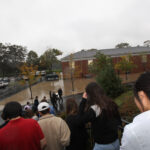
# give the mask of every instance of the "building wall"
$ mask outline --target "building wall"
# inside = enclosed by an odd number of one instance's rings
[[[148,54],[147,57],[147,61],[146,63],[142,63],[142,56],[140,55],[131,56],[133,57],[131,58],[134,63],[134,65],[135,63],[137,67],[132,69],[131,73],[137,73],[146,71],[150,70],[150,54]],[[78,60],[80,61],[75,61],[75,68],[76,68],[74,72],[75,72],[74,76],[77,77],[84,77],[88,74],[90,74],[89,70],[88,69],[88,60]],[[64,76],[64,78],[67,78],[68,77],[67,73],[68,74],[66,70],[68,70],[65,68],[69,68],[69,63],[67,62],[62,62],[62,68]],[[121,60],[121,57],[113,57],[113,63],[115,64]],[[122,73],[124,72],[119,72]]]
[[[62,62],[62,67],[63,77],[64,79],[69,78],[70,78],[70,73],[69,66],[69,62]]]
[[[142,62],[142,56],[141,55],[137,55],[133,56],[132,57],[131,59],[136,66],[136,67],[131,70],[131,73],[137,73],[146,71],[150,70],[150,54],[148,54],[147,57],[147,62],[145,63]],[[114,57],[113,60],[114,65],[115,64],[121,60],[121,58],[119,57]],[[122,71],[121,73],[123,73]]]

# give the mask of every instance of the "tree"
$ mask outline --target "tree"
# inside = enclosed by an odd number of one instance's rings
[[[129,43],[120,43],[116,45],[115,48],[126,48],[130,47]]]
[[[4,76],[5,72],[7,72],[7,69],[9,68],[9,64],[8,66],[9,62],[7,58],[8,58],[8,50],[6,46],[4,44],[0,43],[0,70],[3,76]]]
[[[19,66],[24,62],[26,54],[26,48],[18,45],[5,44],[5,45],[1,43],[0,44],[0,67],[1,65],[0,69],[3,75],[3,77],[5,73],[9,73],[9,74],[16,71],[17,69],[18,71]]]
[[[122,71],[126,74],[126,81],[128,79],[128,75],[127,77],[128,71],[129,73],[132,69],[136,67],[136,66],[131,59],[131,55],[125,55],[127,56],[122,56],[120,61],[115,65],[115,69]]]
[[[101,86],[104,90],[107,96],[112,97],[110,98],[114,98],[118,96],[123,92],[123,88],[121,82],[121,78],[120,80],[119,76],[117,76],[113,67],[113,65],[107,65],[109,66],[105,66],[98,74],[97,73],[96,80]]]
[[[31,88],[33,83],[36,81],[37,77],[35,75],[38,68],[37,66],[32,66],[34,65],[28,66],[25,62],[24,65],[21,66],[20,69],[22,75],[23,75],[25,80],[23,82],[24,84],[26,79],[26,82],[27,80],[28,84],[31,96],[31,99],[33,99],[32,92],[32,88]]]
[[[14,70],[16,75],[17,71],[16,73],[17,69],[19,72],[19,68],[25,61],[25,59],[27,51],[26,47],[25,47],[18,45],[12,45],[8,44],[7,47],[9,49],[8,53],[8,57],[9,63],[10,64],[13,71],[14,73]]]
[[[53,64],[57,62],[58,61],[57,56],[62,55],[62,52],[60,50],[54,49],[50,49],[46,50],[42,56],[40,58],[40,67],[44,67],[44,68],[49,70],[51,72],[53,68]]]
[[[150,47],[150,40],[145,40],[147,41],[144,41],[143,45],[146,47]]]
[[[111,57],[105,55],[99,52],[97,52],[96,56],[95,54],[96,61],[93,61],[93,63],[89,65],[89,71],[95,74],[99,73],[104,67],[105,69],[105,66],[112,65],[112,61]]]
[[[9,53],[7,54],[9,54],[9,58],[13,65],[15,64],[18,65],[20,63],[25,61],[25,58],[27,51],[26,47],[25,47],[18,45],[8,45],[7,48],[9,49]]]
[[[107,95],[113,98],[121,94],[122,90],[121,80],[120,80],[119,76],[116,75],[112,61],[112,58],[98,52],[95,57],[96,59],[97,60],[92,63],[90,67],[90,71],[96,75],[96,80],[102,87]]]
[[[34,51],[30,51],[27,55],[27,61],[26,61],[28,65],[38,65],[38,61],[39,61],[37,53]]]

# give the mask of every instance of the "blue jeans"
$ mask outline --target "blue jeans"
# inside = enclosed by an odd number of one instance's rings
[[[93,150],[119,150],[120,144],[119,145],[119,140],[118,139],[112,143],[108,144],[99,144],[95,143],[94,148]]]

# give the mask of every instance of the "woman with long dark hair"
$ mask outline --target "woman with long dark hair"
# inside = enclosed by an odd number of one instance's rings
[[[133,122],[126,126],[124,130],[123,136],[121,144],[122,144],[120,150],[150,150],[150,72],[148,72],[143,74],[137,79],[137,80],[134,86],[134,99],[135,103],[141,112],[141,114],[137,115],[133,120]]]
[[[93,150],[119,150],[118,130],[118,126],[121,125],[121,119],[119,114],[117,105],[108,97],[105,94],[102,88],[95,82],[93,82],[88,84],[83,95],[83,97],[79,107],[80,121],[85,123],[87,122],[91,122],[91,126],[94,140],[95,143],[94,148]]]
[[[78,107],[76,102],[75,99],[71,98],[69,99],[67,99],[66,104],[66,112],[67,116],[66,121],[70,129],[71,133],[70,141],[70,145],[65,149],[67,150],[86,150],[87,140],[87,135],[85,127],[85,124],[83,123],[79,123],[78,120]]]

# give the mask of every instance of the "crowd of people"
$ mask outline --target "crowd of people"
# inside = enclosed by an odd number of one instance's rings
[[[150,131],[149,127],[150,123],[150,71],[141,75],[137,80],[134,86],[134,99],[135,103],[141,112],[139,115],[134,118],[133,122],[125,126],[121,143],[121,147],[118,137],[118,126],[122,126],[121,118],[117,106],[113,100],[107,96],[101,86],[95,82],[89,83],[86,87],[79,105],[78,107],[76,100],[72,98],[66,100],[66,119],[64,120],[61,118],[56,116],[56,114],[52,112],[52,106],[53,105],[55,111],[55,107],[53,103],[53,94],[56,94],[50,92],[51,106],[48,102],[44,96],[40,103],[39,103],[37,95],[32,108],[29,102],[24,108],[17,102],[10,102],[6,104],[4,108],[1,116],[5,122],[0,128],[0,150],[65,150],[87,150],[88,134],[86,128],[88,126],[90,126],[92,131],[92,135],[94,142],[93,150],[150,150],[150,141],[149,143]],[[62,97],[62,90],[61,93],[61,99]],[[63,104],[63,98],[62,101]]]

